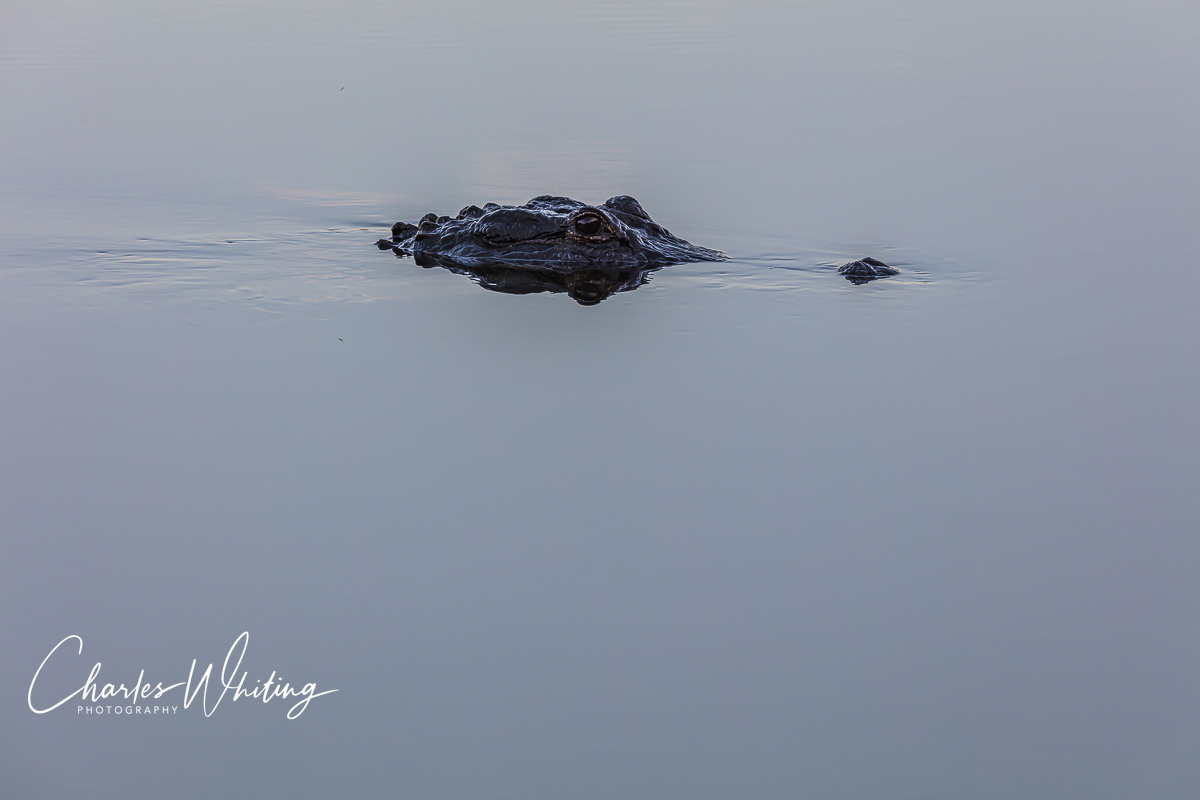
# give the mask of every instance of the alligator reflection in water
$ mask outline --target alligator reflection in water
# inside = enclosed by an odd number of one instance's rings
[[[419,265],[428,268],[439,266],[457,274],[466,275],[483,288],[508,294],[565,293],[582,305],[595,305],[615,293],[636,289],[647,282],[650,274],[660,267],[630,268],[596,266],[561,269],[548,268],[543,265],[506,263],[482,264],[469,267],[424,258],[416,260]],[[407,258],[409,254],[398,248],[392,248],[398,258]]]
[[[652,220],[633,197],[617,196],[596,207],[563,197],[539,196],[521,206],[506,206],[489,203],[482,208],[467,206],[454,218],[427,214],[417,226],[399,221],[392,227],[392,238],[378,240],[379,249],[391,249],[399,258],[411,255],[420,267],[438,266],[473,277],[484,288],[509,293],[564,292],[583,305],[593,305],[618,292],[635,289],[647,282],[649,273],[668,264],[699,261],[726,261],[727,257],[718,251],[696,246],[676,237]]]

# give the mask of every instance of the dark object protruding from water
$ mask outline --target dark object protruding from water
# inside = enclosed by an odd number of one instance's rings
[[[473,277],[484,288],[510,293],[565,292],[582,304],[592,305],[617,292],[634,289],[646,282],[648,273],[666,265],[685,262],[729,260],[722,252],[699,247],[677,237],[653,221],[632,196],[616,196],[595,207],[566,197],[539,196],[520,206],[486,204],[482,209],[474,205],[466,207],[454,218],[426,214],[417,225],[398,221],[392,228],[392,238],[377,241],[380,250],[392,250],[399,258],[411,255],[420,267],[438,266]]]
[[[852,284],[859,285],[864,284],[876,279],[899,274],[899,270],[886,264],[880,260],[870,257],[867,257],[848,263],[838,268],[838,273],[844,275]]]

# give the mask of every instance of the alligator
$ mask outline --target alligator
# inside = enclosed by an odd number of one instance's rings
[[[595,207],[566,197],[542,195],[521,206],[486,204],[482,209],[471,204],[453,218],[428,213],[416,224],[397,222],[391,227],[392,238],[377,240],[380,250],[392,250],[398,258],[413,257],[417,266],[439,266],[470,277],[486,289],[508,293],[565,292],[582,305],[595,305],[613,294],[638,288],[649,280],[650,273],[664,266],[685,262],[729,260],[724,253],[690,244],[655,223],[632,196],[616,196]],[[857,286],[900,271],[870,256],[841,266],[837,271]]]
[[[634,289],[646,282],[650,272],[667,265],[688,262],[729,260],[723,252],[689,244],[653,221],[634,197],[616,196],[595,207],[566,197],[543,195],[521,206],[486,204],[482,209],[471,204],[453,218],[428,213],[415,225],[400,221],[391,226],[392,238],[377,241],[380,250],[391,250],[399,257],[412,256],[416,264],[423,267],[439,266],[472,277],[484,288],[511,293],[564,292],[583,305],[594,305],[614,293]]]

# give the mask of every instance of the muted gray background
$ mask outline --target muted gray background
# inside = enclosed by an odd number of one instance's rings
[[[1200,177],[1200,14],[1193,3],[638,3],[210,4],[8,2],[0,5],[0,789],[5,798],[1193,798],[1200,790],[1200,512],[1197,229]],[[506,297],[369,247],[391,221],[548,192],[595,202],[630,193],[676,235],[730,252],[733,262],[669,267],[644,287],[584,309],[562,296]],[[244,669],[338,689],[289,723],[284,704],[225,703],[207,720],[194,708],[168,720],[30,713],[24,697],[37,664],[64,635],[83,636],[83,656],[61,650],[45,677],[47,697],[75,689],[98,660],[104,681],[183,680],[193,659],[218,663],[241,630],[251,633]],[[868,253],[902,266],[902,277],[853,288],[830,267]]]

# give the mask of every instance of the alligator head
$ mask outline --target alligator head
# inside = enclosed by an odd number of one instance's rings
[[[581,303],[593,304],[613,293],[641,286],[648,272],[671,263],[728,260],[723,253],[689,244],[653,221],[634,198],[620,195],[594,207],[566,197],[540,196],[519,207],[489,203],[482,208],[470,205],[453,218],[428,214],[416,225],[399,221],[392,227],[392,238],[378,240],[379,249],[391,249],[400,257],[411,255],[419,266],[439,266],[473,275],[486,288],[524,293],[535,291],[567,291]]]

